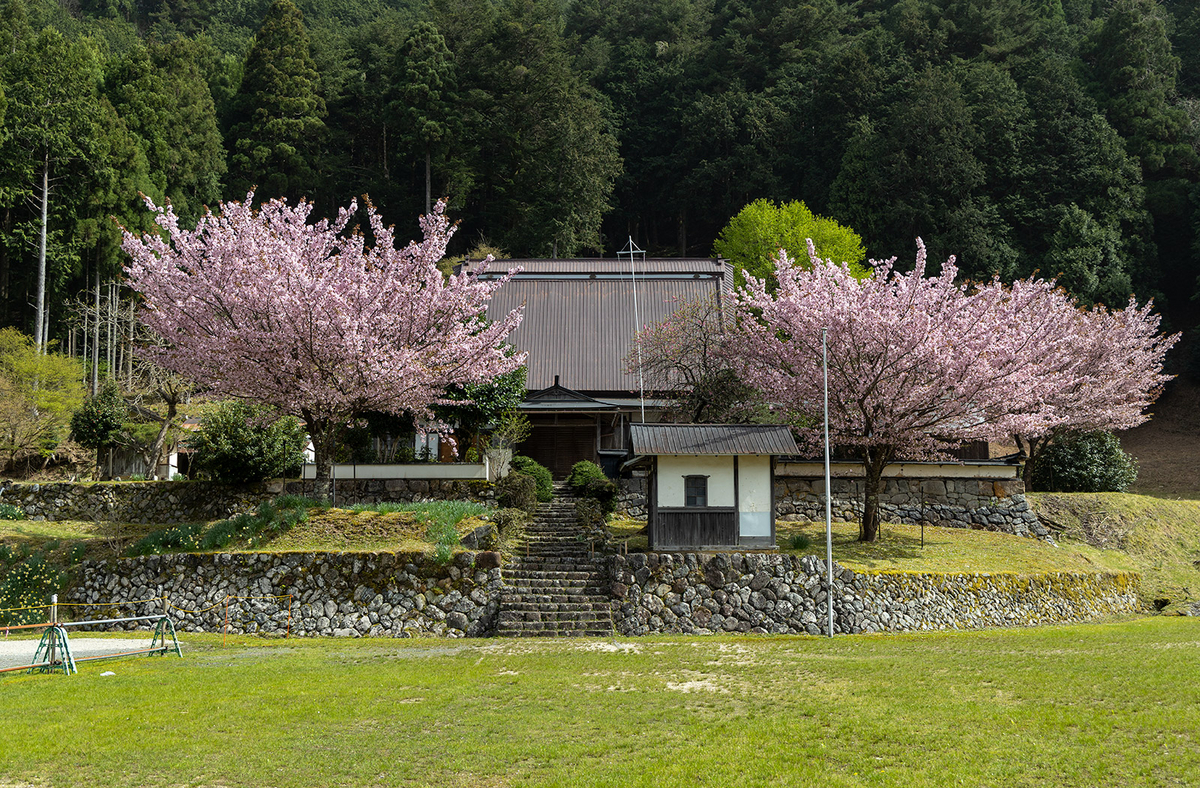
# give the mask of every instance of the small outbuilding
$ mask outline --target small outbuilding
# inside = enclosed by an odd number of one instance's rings
[[[778,455],[795,455],[798,450],[790,430],[786,426],[756,425],[664,424],[632,424],[630,428],[631,448],[634,456],[625,467],[647,467],[647,505],[649,548],[653,550],[697,550],[743,548],[771,549],[775,547],[775,466]]]

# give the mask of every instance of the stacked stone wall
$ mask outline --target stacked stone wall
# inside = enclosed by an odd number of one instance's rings
[[[620,634],[747,632],[765,634],[821,634],[827,631],[827,582],[824,562],[814,556],[754,554],[664,554],[647,553],[611,558],[615,627]],[[1044,575],[860,573],[835,564],[833,591],[835,633],[969,629],[996,626],[1021,626],[1080,621],[1142,610],[1137,593],[1141,577],[1132,573],[1049,573]]]
[[[998,531],[1019,535],[1046,538],[1050,532],[1036,517],[1025,498],[1023,481],[1019,479],[946,478],[887,478],[881,498],[882,518],[887,522],[930,525]],[[776,512],[779,520],[825,521],[824,478],[776,475],[775,488]],[[835,522],[857,521],[861,516],[864,497],[864,480],[851,478],[835,478],[831,480],[832,498],[832,516]],[[641,519],[646,518],[646,481],[643,476],[620,480],[616,510],[626,516]]]
[[[204,481],[189,481],[11,484],[0,490],[0,502],[19,506],[31,520],[80,520],[170,524],[216,520],[254,511],[263,502],[285,493],[313,496],[314,480],[275,480],[251,485],[233,485]],[[494,497],[490,483],[482,481],[432,479],[354,480],[336,481],[336,499],[339,504],[394,502],[401,503],[432,500],[471,500],[490,503]]]
[[[181,631],[223,631],[228,601],[229,632],[301,636],[462,637],[488,636],[495,630],[504,581],[497,554],[464,552],[443,566],[425,555],[380,553],[184,554],[84,563],[75,587],[63,599],[86,606],[71,609],[76,619],[169,613]],[[828,625],[825,564],[817,557],[764,554],[646,554],[609,557],[607,566],[616,632],[625,635],[696,633],[824,634]],[[1139,576],[1131,573],[959,574],[865,573],[835,565],[833,591],[836,633],[971,629],[1076,622],[1143,610],[1138,598]]]
[[[488,635],[495,626],[501,580],[497,554],[462,552],[444,566],[421,554],[386,553],[178,554],[84,563],[68,600],[85,606],[71,609],[76,620],[112,617],[116,609],[122,616],[151,615],[167,611],[179,631],[223,632],[228,609],[229,632],[301,636],[369,636],[402,637],[420,635],[455,637]]]

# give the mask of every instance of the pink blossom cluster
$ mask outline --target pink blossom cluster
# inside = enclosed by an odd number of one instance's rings
[[[859,281],[846,267],[818,260],[810,245],[813,267],[796,268],[782,251],[777,262],[778,291],[769,294],[763,281],[752,278],[740,295],[741,328],[733,345],[737,372],[774,402],[806,416],[797,432],[811,449],[820,446],[822,430],[822,329],[828,329],[830,428],[835,444],[859,449],[873,460],[942,458],[946,448],[964,440],[1018,436],[1035,441],[1061,429],[1125,429],[1147,420],[1146,410],[1169,378],[1161,372],[1164,355],[1179,337],[1158,334],[1159,316],[1133,302],[1123,309],[1080,309],[1069,295],[1051,280],[1031,278],[1006,285],[996,280],[978,286],[959,282],[953,256],[935,276],[927,276],[925,247],[919,238],[916,265],[909,274],[895,270],[895,259],[873,263],[875,275]]]
[[[182,229],[171,207],[153,206],[162,235],[125,233],[123,246],[131,259],[126,269],[129,283],[143,298],[142,320],[166,341],[155,361],[219,394],[258,400],[305,419],[322,449],[317,433],[337,430],[358,413],[378,411],[430,417],[429,406],[440,400],[447,385],[481,382],[519,366],[525,358],[505,352],[505,339],[521,320],[519,310],[491,323],[484,314],[491,295],[508,277],[484,281],[464,273],[445,279],[437,267],[453,231],[441,204],[420,222],[425,240],[397,249],[393,233],[369,203],[366,212],[374,243],[347,227],[357,210],[356,202],[339,211],[336,221],[308,222],[312,204],[271,200],[255,210],[250,194],[244,202],[223,203],[218,214],[207,213],[193,230]]]

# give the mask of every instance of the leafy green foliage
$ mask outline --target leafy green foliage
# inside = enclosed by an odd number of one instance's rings
[[[71,437],[82,446],[98,451],[116,445],[120,442],[120,434],[128,409],[117,385],[114,381],[106,380],[96,395],[90,396],[79,410],[71,416]]]
[[[607,481],[608,479],[606,475],[600,467],[595,463],[587,460],[574,463],[566,481],[572,487],[578,489],[584,487],[586,483],[592,480],[598,480]]]
[[[1055,439],[1040,455],[1031,475],[1035,490],[1055,492],[1123,492],[1137,479],[1137,461],[1123,451],[1116,436],[1110,432],[1097,431],[1081,433],[1068,433]]]
[[[549,502],[553,497],[553,480],[551,472],[539,463],[528,457],[517,455],[512,458],[511,464],[514,469],[533,478],[536,483],[536,494],[539,502]]]
[[[531,513],[536,511],[538,504],[536,482],[532,476],[514,470],[496,482],[495,488],[497,501],[504,509],[518,509]]]
[[[820,258],[839,264],[846,263],[865,276],[868,271],[860,265],[866,256],[866,252],[857,233],[831,219],[815,215],[802,201],[792,201],[780,205],[768,199],[759,199],[745,206],[722,230],[714,246],[714,251],[731,262],[740,276],[750,275],[771,280],[780,248],[786,250],[790,258],[800,265],[809,265],[807,242],[811,239]]]
[[[19,459],[46,456],[55,450],[66,435],[72,414],[83,402],[82,368],[77,360],[55,353],[39,353],[32,340],[14,329],[0,329],[0,470],[14,467]]]
[[[7,503],[0,503],[0,520],[23,520],[26,516],[23,510],[18,506]]]
[[[234,483],[250,482],[285,476],[297,476],[302,465],[306,434],[303,424],[293,417],[278,417],[267,407],[238,400],[229,400],[222,403],[202,420],[200,430],[188,440],[194,451],[194,467],[216,480]]]

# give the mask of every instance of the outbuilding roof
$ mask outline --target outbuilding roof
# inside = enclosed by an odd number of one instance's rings
[[[630,274],[630,261],[609,259],[499,260],[490,263],[484,277],[499,276],[518,266],[523,270],[494,294],[488,306],[488,316],[497,319],[515,308],[524,306],[523,321],[508,339],[517,349],[528,353],[527,386],[531,391],[552,387],[557,376],[563,386],[576,391],[599,393],[635,392],[638,387],[637,375],[627,373],[623,361],[632,348],[636,330],[661,321],[671,315],[682,301],[724,296],[731,292],[731,269],[724,261],[711,259],[653,258],[635,262],[636,278]],[[634,306],[635,290],[637,298],[636,317]]]
[[[639,424],[631,424],[632,451],[637,455],[791,455],[799,452],[789,427],[772,425],[690,424]]]

